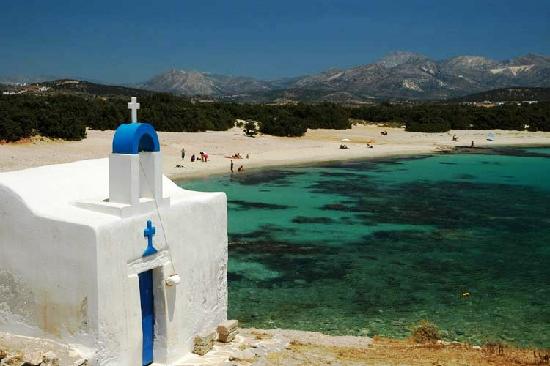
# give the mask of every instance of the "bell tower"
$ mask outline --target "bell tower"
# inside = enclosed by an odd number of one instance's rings
[[[117,129],[114,136],[112,147],[112,152],[109,158],[109,202],[135,205],[139,203],[141,199],[152,199],[159,201],[162,197],[162,159],[157,134],[152,125],[145,123],[121,124]]]

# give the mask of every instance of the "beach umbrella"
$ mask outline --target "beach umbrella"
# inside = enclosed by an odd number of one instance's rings
[[[347,138],[345,138],[340,141],[342,142],[350,142],[351,140]]]
[[[487,135],[487,140],[490,141],[494,141],[495,139],[495,133],[491,131],[491,133],[490,131]]]

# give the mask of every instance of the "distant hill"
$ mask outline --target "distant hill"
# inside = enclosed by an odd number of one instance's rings
[[[52,91],[63,93],[82,94],[89,94],[99,96],[144,96],[153,94],[153,92],[147,90],[127,87],[94,83],[86,81],[70,80],[56,80],[47,82],[40,83],[40,85],[47,87]]]
[[[24,84],[39,83],[47,81],[64,79],[68,79],[70,77],[58,75],[0,75],[0,84],[3,84],[7,86],[19,85]],[[80,79],[79,77],[75,79]]]
[[[250,101],[265,101],[280,98],[288,98],[301,101],[319,100],[334,101],[365,101],[377,99],[445,100],[494,89],[519,86],[524,87],[550,87],[550,57],[540,55],[530,54],[509,60],[501,61],[492,60],[481,56],[459,56],[443,60],[434,60],[419,54],[408,52],[395,52],[372,64],[362,65],[347,69],[332,69],[317,74],[267,81],[246,77],[225,76],[196,71],[172,70],[154,77],[140,86],[149,90],[162,91],[182,95],[199,95]]]
[[[496,89],[484,92],[469,95],[455,99],[458,101],[479,102],[488,101],[496,102],[517,101],[550,101],[550,88],[539,88],[535,87],[531,88],[521,87],[515,87],[513,88],[508,88]]]
[[[296,101],[313,103],[318,102],[349,103],[355,103],[372,102],[378,100],[375,98],[365,98],[349,92],[333,92],[329,93],[325,90],[313,89],[290,88],[288,89],[277,89],[271,90],[261,93],[257,93],[246,95],[240,95],[238,100],[245,102],[274,103],[280,103]]]
[[[162,92],[168,92],[176,94],[192,96],[194,95],[209,96],[237,96],[241,94],[260,93],[272,89],[271,85],[267,82],[247,77],[238,77],[199,72],[195,71],[175,70],[172,70],[158,75],[141,85],[144,89]]]
[[[91,95],[104,97],[123,96],[146,96],[154,94],[154,92],[147,90],[134,88],[130,88],[122,86],[106,85],[85,81],[69,79],[63,79],[59,80],[49,81],[20,85],[4,85],[0,84],[0,90],[5,90],[14,93],[49,94]]]

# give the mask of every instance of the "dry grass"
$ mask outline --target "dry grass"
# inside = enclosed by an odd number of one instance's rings
[[[251,331],[251,333],[254,337],[256,340],[260,340],[269,339],[273,338],[273,336],[264,332],[258,331]]]
[[[420,366],[511,366],[534,365],[548,365],[549,351],[536,351],[529,349],[521,349],[506,347],[502,345],[489,344],[483,347],[473,347],[462,344],[454,344],[446,345],[439,343],[429,343],[419,344],[409,340],[395,340],[383,338],[375,338],[372,346],[367,348],[324,346],[292,341],[285,351],[272,354],[267,357],[268,365],[302,366],[335,365],[374,365],[395,366],[399,365]]]

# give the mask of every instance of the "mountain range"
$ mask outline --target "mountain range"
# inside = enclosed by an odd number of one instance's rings
[[[276,80],[261,80],[249,77],[238,77],[186,70],[172,70],[155,76],[138,87],[150,90],[190,96],[195,95],[246,100],[265,101],[280,99],[342,101],[361,101],[373,99],[448,99],[492,89],[516,86],[529,87],[550,87],[550,57],[541,55],[531,54],[504,61],[497,61],[479,56],[459,56],[442,60],[434,60],[420,54],[409,52],[395,52],[374,63],[345,69],[332,69],[316,74]]]
[[[44,80],[66,79],[65,78],[42,76],[37,79],[28,77],[0,77],[0,83],[11,85],[23,82],[40,82],[49,88],[70,92],[78,92],[98,94],[138,94],[137,89],[143,90],[141,94],[152,91],[165,92],[186,96],[196,96],[224,100],[255,102],[287,101],[291,100],[304,101],[361,102],[373,100],[399,99],[418,100],[438,100],[453,99],[494,89],[517,87],[550,87],[550,56],[531,54],[503,61],[498,61],[479,56],[459,56],[441,60],[435,60],[417,53],[398,51],[386,56],[374,63],[343,69],[332,69],[315,74],[274,80],[264,80],[243,76],[234,76],[187,70],[170,70],[155,76],[143,83],[128,85],[124,88],[107,85],[107,90],[98,83],[83,82],[79,84],[55,83],[43,83]]]

